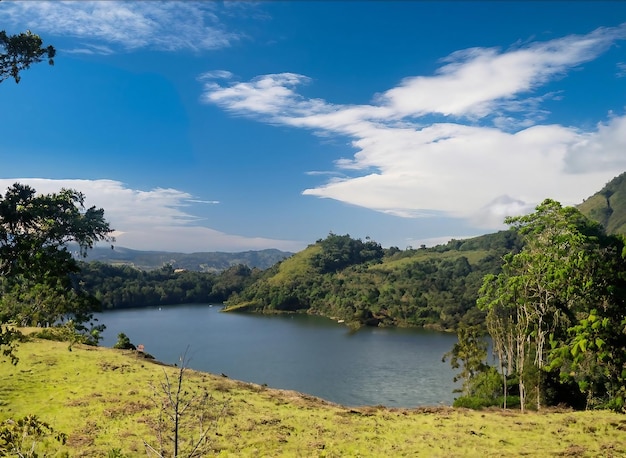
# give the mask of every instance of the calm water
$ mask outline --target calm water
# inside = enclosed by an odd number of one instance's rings
[[[119,332],[124,332],[134,344],[143,344],[146,351],[161,361],[174,364],[189,345],[189,367],[217,374],[223,373],[234,379],[307,393],[347,406],[380,405],[399,407],[451,404],[453,400],[453,372],[448,363],[441,363],[442,355],[451,349],[456,340],[455,335],[419,330],[365,328],[353,334],[344,326],[324,318],[304,315],[272,316],[220,313],[220,306],[193,305],[112,311],[99,314],[99,321],[107,326],[102,345],[113,346]]]

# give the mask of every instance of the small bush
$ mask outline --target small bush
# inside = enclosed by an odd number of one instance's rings
[[[33,334],[34,337],[46,340],[57,341],[63,342],[64,341],[68,341],[70,337],[65,328],[55,327],[51,327],[49,328],[45,328]]]
[[[494,406],[497,399],[490,399],[477,396],[462,396],[455,399],[453,405],[454,407],[458,407],[467,408],[475,410],[480,410],[484,408]]]
[[[35,337],[47,340],[65,342],[69,342],[69,351],[73,345],[77,343],[93,346],[97,346],[101,338],[101,333],[105,325],[96,326],[92,325],[88,328],[81,324],[77,324],[70,320],[62,325],[45,328],[40,331],[33,334]]]
[[[113,348],[117,349],[128,350],[136,350],[136,345],[132,344],[129,338],[126,334],[122,333],[119,333],[117,342],[113,345]]]
[[[490,407],[503,407],[503,396],[495,398],[488,398],[477,396],[462,396],[454,400],[453,406],[456,407],[467,408],[475,410],[481,410]],[[519,396],[507,396],[507,408],[519,408],[520,404]]]

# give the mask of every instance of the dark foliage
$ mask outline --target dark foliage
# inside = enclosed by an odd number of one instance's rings
[[[20,80],[20,72],[25,69],[29,68],[31,64],[40,62],[47,58],[49,65],[54,65],[54,58],[56,53],[55,48],[51,46],[43,47],[43,41],[39,36],[28,31],[13,35],[8,35],[4,30],[0,32],[0,83],[8,78],[13,78],[17,84]]]
[[[73,331],[97,342],[100,328],[91,322],[93,312],[99,310],[99,303],[83,289],[79,283],[73,282],[72,275],[79,271],[78,263],[71,255],[65,245],[69,242],[76,242],[82,254],[100,240],[113,241],[109,235],[112,230],[104,217],[104,210],[93,207],[84,208],[84,195],[72,189],[63,189],[59,192],[45,195],[36,193],[33,188],[16,183],[6,191],[5,195],[0,197],[0,324],[8,323],[24,326],[38,325],[47,326],[66,320],[71,324]],[[11,336],[5,327],[0,336],[0,346],[5,354],[12,351]]]
[[[114,250],[104,247],[96,247],[88,252],[85,260],[92,262],[97,261],[114,265],[127,265],[135,267],[141,270],[151,270],[160,269],[168,264],[175,268],[203,272],[212,272],[217,273],[235,266],[244,265],[251,268],[266,269],[293,254],[275,249],[269,249],[234,253],[218,252],[181,253],[158,251],[145,251],[135,250],[123,247],[115,246]]]
[[[379,262],[383,259],[384,252],[381,245],[368,239],[365,243],[358,239],[353,239],[348,235],[342,236],[331,234],[325,239],[321,239],[316,242],[323,249],[311,259],[311,265],[322,274],[327,273],[336,272],[349,266],[371,262]]]
[[[158,270],[144,271],[128,266],[114,266],[98,262],[87,263],[81,262],[81,271],[74,276],[75,281],[102,303],[102,307],[106,309],[213,302],[220,303],[241,290],[252,281],[254,271],[245,266],[234,266],[219,274],[176,270],[169,266]]]

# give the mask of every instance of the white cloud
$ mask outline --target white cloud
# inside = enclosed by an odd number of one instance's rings
[[[113,47],[129,50],[144,48],[174,51],[186,49],[196,51],[224,48],[241,39],[244,35],[227,30],[217,15],[218,4],[210,2],[126,1],[39,1],[35,2],[4,2],[0,11],[0,19],[19,27],[27,26],[38,32],[77,38],[85,41],[84,45],[68,52],[111,53]]]
[[[584,173],[589,171],[600,172],[604,170],[626,170],[626,121],[626,116],[621,117],[613,117],[606,123],[599,123],[595,132],[580,135],[579,140],[569,149],[566,159],[567,170],[571,173]]]
[[[205,83],[205,92],[203,96],[203,101],[216,104],[236,113],[247,113],[266,114],[278,118],[282,118],[284,123],[295,116],[304,116],[310,113],[325,109],[325,103],[317,100],[307,100],[295,93],[293,89],[296,85],[309,82],[309,77],[292,73],[284,73],[273,75],[266,75],[255,78],[248,83],[236,83],[229,87],[222,87],[213,81],[217,77],[221,79],[229,79],[232,75],[223,71],[204,73],[201,78]]]
[[[473,215],[471,219],[472,223],[477,227],[490,228],[498,228],[505,229],[504,220],[507,216],[528,214],[533,211],[535,205],[529,203],[521,200],[511,198],[510,196],[504,195],[498,197],[486,205]]]
[[[436,113],[445,115],[485,117],[505,107],[507,101],[513,99],[516,94],[530,91],[574,66],[591,60],[607,49],[615,40],[626,38],[626,24],[616,28],[602,28],[584,36],[572,36],[541,43],[532,43],[526,47],[500,53],[497,49],[474,48],[454,53],[444,60],[447,64],[440,68],[435,76],[427,77],[420,76],[405,79],[401,85],[388,91],[381,96],[381,103],[392,106],[399,116],[422,115],[429,113]]]
[[[506,51],[475,48],[451,54],[434,76],[410,77],[365,105],[336,105],[320,99],[306,99],[295,91],[298,85],[312,82],[307,76],[290,73],[258,76],[249,82],[235,82],[229,73],[228,80],[219,82],[206,77],[202,100],[237,114],[253,117],[263,122],[306,128],[325,135],[349,136],[356,152],[352,158],[339,159],[334,166],[344,174],[330,177],[325,184],[302,191],[306,195],[328,198],[403,217],[415,217],[435,214],[466,218],[483,227],[498,228],[507,212],[526,212],[548,196],[569,205],[580,202],[626,168],[623,152],[626,141],[626,117],[615,117],[592,132],[555,124],[537,124],[549,114],[540,107],[545,99],[559,100],[559,93],[533,94],[539,86],[562,76],[570,69],[595,58],[618,40],[626,38],[626,24],[616,28],[602,28],[582,36],[570,36],[546,42],[532,43]],[[447,116],[450,122],[432,122],[432,116]]]
[[[143,250],[157,250],[190,252],[209,251],[230,251],[234,252],[272,248],[276,248],[288,251],[296,251],[302,248],[304,244],[300,242],[258,238],[252,238],[223,233],[201,225],[200,219],[184,210],[191,202],[212,203],[217,201],[198,200],[188,193],[174,189],[157,188],[147,191],[138,190],[129,188],[119,181],[109,180],[88,180],[72,179],[58,180],[39,178],[1,178],[0,183],[0,191],[3,195],[5,190],[16,182],[29,185],[39,193],[47,194],[57,192],[62,188],[76,189],[86,196],[86,207],[93,206],[105,209],[105,217],[115,231],[116,245]]]
[[[227,252],[237,252],[253,250],[276,249],[295,252],[303,249],[306,245],[305,243],[256,237],[246,237],[220,232],[210,228],[199,226],[180,227],[172,226],[156,226],[148,230],[134,230],[117,237],[117,245],[142,250],[160,250],[182,252],[210,252],[214,251]]]
[[[209,71],[202,74],[197,78],[199,81],[215,79],[229,79],[233,77],[233,75],[231,72],[222,70],[216,70],[214,71]]]

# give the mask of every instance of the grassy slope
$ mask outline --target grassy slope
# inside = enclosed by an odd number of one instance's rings
[[[608,233],[613,234],[626,234],[626,173],[623,173],[607,183],[603,189],[591,196],[578,206],[579,210],[588,217],[598,222],[603,225]]]
[[[226,414],[221,416],[211,438],[215,451],[223,456],[438,456],[445,457],[464,456],[624,456],[626,452],[626,417],[608,412],[570,412],[522,415],[517,412],[478,412],[440,408],[410,410],[375,408],[349,409],[293,392],[274,390],[230,380],[208,374],[190,371],[186,389],[209,389],[219,406],[228,401]],[[76,347],[70,353],[65,343],[34,341],[21,344],[18,353],[21,362],[15,367],[7,363],[0,363],[0,419],[33,413],[69,435],[67,449],[71,456],[104,456],[111,448],[120,448],[129,456],[145,455],[143,440],[156,443],[150,427],[156,417],[153,387],[164,380],[163,370],[173,375],[177,368],[164,367],[136,357],[133,353],[102,348]]]
[[[269,285],[277,286],[282,283],[292,281],[296,279],[305,277],[314,271],[310,264],[310,261],[313,256],[321,252],[321,247],[317,245],[311,245],[304,250],[283,261],[278,267],[278,271],[274,276],[269,279]]]
[[[440,252],[424,250],[418,250],[412,256],[408,256],[397,259],[386,259],[382,264],[374,264],[369,267],[370,270],[382,270],[387,271],[400,270],[406,265],[418,262],[422,262],[430,260],[440,260],[444,259],[450,261],[454,261],[461,257],[465,257],[471,265],[475,264],[491,253],[486,250],[469,250],[465,251],[455,250]]]

